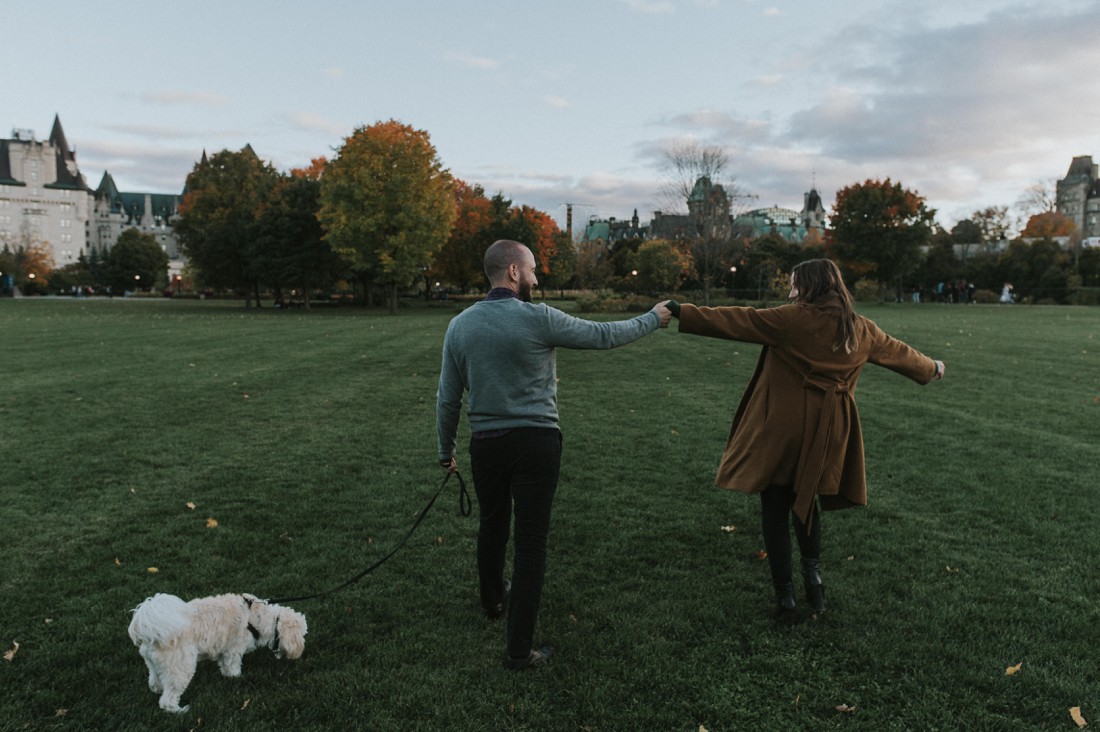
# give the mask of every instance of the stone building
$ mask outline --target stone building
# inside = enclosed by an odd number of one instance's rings
[[[697,221],[721,222],[721,228],[725,228],[735,236],[753,238],[770,234],[778,234],[788,241],[801,244],[809,237],[818,240],[824,233],[826,222],[826,210],[816,188],[804,193],[804,205],[802,211],[778,207],[753,209],[735,216],[731,215],[729,198],[721,184],[712,184],[708,178],[700,178],[695,184],[687,202],[689,214],[669,214],[655,210],[649,225],[640,225],[636,208],[630,221],[592,218],[586,227],[584,240],[593,241],[599,239],[609,243],[628,238],[651,239],[679,239],[687,237]]]
[[[152,234],[171,260],[180,258],[178,241],[173,229],[173,225],[179,213],[180,196],[172,194],[134,193],[119,192],[110,172],[105,172],[101,181],[93,195],[93,203],[89,226],[88,243],[100,254],[107,253],[124,230],[135,228],[145,234]]]
[[[1056,183],[1056,210],[1071,219],[1075,223],[1077,233],[1081,239],[1092,239],[1100,236],[1100,175],[1098,175],[1098,165],[1094,163],[1091,156],[1079,156],[1073,158],[1066,176]]]
[[[13,130],[11,139],[0,139],[0,248],[7,246],[10,250],[44,242],[50,245],[56,266],[62,266],[76,261],[86,248],[91,192],[77,166],[75,151],[71,149],[56,115],[51,132],[47,140],[38,140],[32,130],[22,129]]]
[[[121,233],[131,227],[152,234],[171,259],[179,259],[179,248],[172,226],[178,214],[180,195],[119,192],[110,174],[105,172],[97,190],[90,189],[77,164],[76,151],[67,142],[59,117],[55,116],[50,135],[46,140],[36,140],[33,130],[13,129],[12,138],[0,139],[0,249],[6,244],[10,250],[43,242],[50,246],[55,266],[60,267],[76,262],[81,255],[90,256],[94,249],[100,256],[109,252]]]

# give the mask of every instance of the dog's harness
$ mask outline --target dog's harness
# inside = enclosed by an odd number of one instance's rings
[[[276,617],[273,637],[271,643],[267,646],[269,650],[276,651],[279,647],[279,632],[278,625],[279,619],[277,615]],[[250,621],[247,626],[247,630],[258,643],[261,638],[261,633]],[[255,602],[261,602],[265,604],[275,604],[259,600],[252,600],[247,597],[241,596],[249,610]]]
[[[347,581],[329,590],[301,596],[286,597],[268,601],[270,604],[274,604],[318,598],[333,593],[357,582],[387,561],[403,547],[418,527],[441,494],[452,476],[456,476],[459,483],[459,512],[465,517],[470,515],[472,508],[471,500],[464,479],[457,471],[448,471],[436,493],[422,510],[407,533],[390,552]]]

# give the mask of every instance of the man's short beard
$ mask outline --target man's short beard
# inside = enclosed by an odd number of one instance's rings
[[[529,303],[532,301],[532,289],[530,284],[521,282],[519,285],[518,294],[519,299],[524,302]]]

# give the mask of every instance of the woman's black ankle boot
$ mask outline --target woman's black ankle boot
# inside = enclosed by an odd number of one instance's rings
[[[784,583],[776,583],[774,586],[777,606],[776,611],[778,615],[787,615],[794,612],[796,608],[796,601],[793,581]]]
[[[802,558],[801,561],[803,578],[807,601],[815,613],[822,613],[826,610],[825,599],[825,591],[820,570],[820,558]]]

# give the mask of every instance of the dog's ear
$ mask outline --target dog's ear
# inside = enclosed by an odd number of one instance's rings
[[[279,649],[281,653],[291,660],[295,660],[301,656],[304,650],[304,637],[307,632],[307,623],[304,615],[290,609],[282,608],[279,614],[278,623]]]

